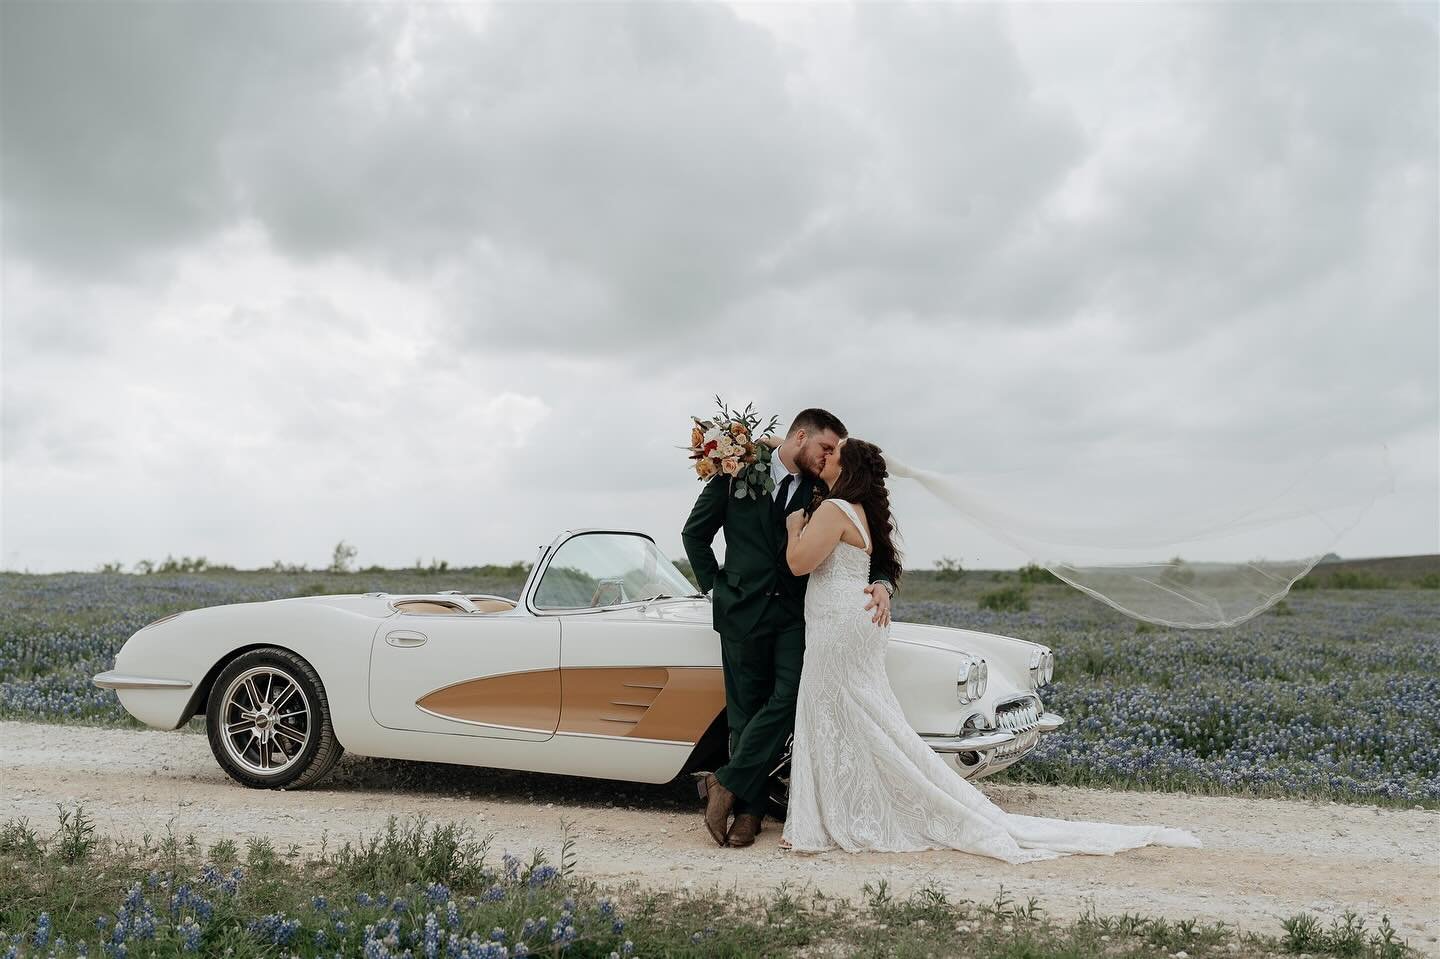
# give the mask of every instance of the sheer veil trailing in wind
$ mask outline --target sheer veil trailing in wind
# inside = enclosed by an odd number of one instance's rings
[[[1132,476],[1125,485],[1114,478],[1127,475],[1110,463],[1096,485],[1086,485],[1068,471],[1048,477],[1058,492],[1111,488],[1120,498],[1107,504],[1071,503],[1062,519],[1044,519],[1037,510],[1000,506],[1016,502],[1006,491],[986,495],[977,483],[906,465],[886,453],[890,476],[913,480],[968,521],[1028,556],[1063,581],[1134,618],[1166,626],[1186,628],[1229,628],[1256,616],[1283,598],[1292,585],[1327,555],[1379,497],[1393,489],[1393,476],[1384,446],[1328,455],[1300,471],[1292,461],[1256,472],[1228,471],[1213,483],[1189,482],[1187,489],[1206,489],[1209,505],[1200,509],[1193,495],[1170,493],[1166,484]],[[1255,551],[1282,552],[1288,559],[1258,558]],[[1224,559],[1199,561],[1197,555]]]

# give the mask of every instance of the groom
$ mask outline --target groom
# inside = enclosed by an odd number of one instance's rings
[[[706,827],[719,846],[750,846],[761,828],[769,774],[779,762],[793,728],[805,640],[804,601],[807,577],[792,575],[786,560],[786,515],[809,507],[822,470],[848,432],[840,420],[826,410],[812,408],[798,414],[770,461],[776,486],[770,498],[734,498],[728,477],[716,475],[706,483],[681,534],[685,550],[702,591],[713,592],[713,627],[720,634],[730,752],[728,763],[702,779],[699,790],[707,798]],[[866,588],[876,620],[888,622],[892,584],[880,580]],[[714,534],[723,528],[726,546],[725,566],[719,566],[713,547]]]

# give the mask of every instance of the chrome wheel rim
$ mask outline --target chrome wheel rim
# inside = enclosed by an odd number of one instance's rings
[[[220,716],[222,727],[220,739],[229,758],[248,772],[257,776],[272,777],[287,771],[298,762],[310,741],[312,720],[309,699],[294,677],[279,668],[261,666],[244,671],[230,682],[223,695]]]
[[[779,808],[784,809],[788,808],[791,777],[791,765],[793,745],[793,734],[787,741],[781,759],[777,765],[771,772],[768,778],[768,796],[771,802]]]

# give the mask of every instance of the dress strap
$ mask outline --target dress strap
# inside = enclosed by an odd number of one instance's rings
[[[864,542],[866,551],[869,552],[871,545],[867,527],[861,520],[853,505],[846,501],[838,499],[832,499],[828,502],[833,502],[845,512],[861,535]]]

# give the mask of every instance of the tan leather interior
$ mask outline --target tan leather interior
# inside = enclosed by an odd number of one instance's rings
[[[436,601],[424,600],[397,601],[394,605],[396,609],[408,613],[440,613],[444,614],[465,613],[470,611],[459,606]],[[486,613],[508,612],[516,608],[516,603],[504,600],[485,598],[471,601],[477,612]]]
[[[467,611],[460,607],[438,602],[422,600],[414,600],[394,603],[395,609],[409,613],[463,613]]]

